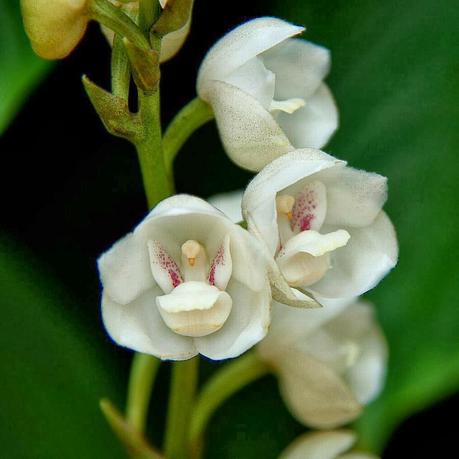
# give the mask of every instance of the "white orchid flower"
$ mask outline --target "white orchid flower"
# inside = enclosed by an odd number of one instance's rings
[[[303,40],[290,38],[304,32],[303,28],[275,18],[263,17],[245,23],[228,33],[211,48],[200,67],[197,83],[197,95],[212,106],[223,143],[228,154],[235,163],[249,170],[257,171],[279,156],[296,148],[311,147],[320,148],[326,144],[338,125],[338,116],[333,97],[323,80],[330,68],[329,50]]]
[[[306,425],[321,428],[333,428],[348,422],[357,417],[361,411],[361,406],[373,400],[379,393],[384,383],[387,357],[387,346],[383,335],[373,316],[372,308],[368,304],[361,302],[348,303],[341,301],[332,301],[325,304],[324,308],[305,311],[273,302],[271,329],[267,336],[257,347],[260,357],[270,365],[279,379],[281,393],[286,404],[294,417]]]
[[[103,285],[102,310],[104,325],[115,342],[136,351],[154,355],[162,359],[182,360],[190,358],[199,353],[216,360],[235,357],[247,350],[265,336],[270,320],[270,290],[266,272],[266,261],[260,253],[258,241],[246,231],[233,223],[219,211],[201,199],[186,195],[177,195],[163,201],[130,233],[99,258],[98,264]]]
[[[192,9],[190,9],[190,14],[188,20],[184,26],[179,29],[169,33],[163,37],[161,41],[160,58],[160,62],[162,63],[169,60],[175,56],[185,43],[191,28],[191,13]],[[110,0],[113,4],[119,8],[132,19],[136,19],[139,11],[139,0],[134,0],[130,2],[123,2],[116,0]],[[106,26],[101,25],[102,32],[111,46],[113,44],[114,32]],[[160,4],[163,9],[166,5],[168,0],[160,0]]]
[[[368,453],[348,451],[352,447],[356,440],[356,435],[352,431],[344,430],[339,431],[317,432],[303,434],[299,437],[283,451],[279,459],[378,459],[377,456]]]
[[[267,166],[254,178],[245,191],[242,204],[243,214],[248,224],[248,229],[259,238],[276,262],[272,267],[273,297],[279,302],[297,306],[308,300],[308,295],[312,294],[319,302],[323,299],[353,298],[362,294],[376,285],[397,262],[398,248],[394,229],[389,219],[381,209],[387,197],[387,179],[382,176],[347,167],[346,163],[315,149],[303,149],[285,154]]]

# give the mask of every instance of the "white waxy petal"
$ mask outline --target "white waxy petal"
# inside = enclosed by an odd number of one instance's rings
[[[325,48],[302,39],[293,38],[285,41],[278,45],[263,53],[261,57],[266,67],[276,75],[276,87],[275,98],[281,100],[299,97],[306,99],[316,92],[322,81],[329,72],[330,64],[330,52]]]
[[[232,278],[227,288],[233,302],[232,311],[224,325],[219,331],[210,335],[195,339],[195,344],[199,352],[209,358],[214,360],[218,360],[237,357],[262,339],[267,333],[270,322],[270,312],[271,296],[268,282],[265,278],[264,288],[255,292],[244,284]]]
[[[170,293],[166,295],[157,297],[156,302],[160,313],[167,326],[176,333],[186,336],[193,337],[199,337],[208,335],[215,332],[221,328],[230,314],[232,306],[232,301],[230,296],[225,292],[219,291],[216,287],[208,285],[202,282],[196,282],[192,281],[181,284]]]
[[[314,181],[307,184],[295,197],[295,202],[292,211],[292,218],[291,222],[292,230],[297,232],[301,231],[312,230],[318,231],[321,227],[325,219],[327,211],[327,191],[325,185],[319,181]]]
[[[351,237],[347,245],[333,253],[332,258],[333,269],[330,269],[325,277],[311,287],[311,291],[324,298],[348,298],[360,295],[372,288],[395,266],[398,256],[398,247],[395,232],[391,222],[385,213],[381,212],[371,225],[360,228],[348,228]],[[324,227],[324,231],[332,228]]]
[[[318,432],[303,434],[292,443],[281,455],[279,459],[336,459],[341,458],[340,454],[351,448],[355,441],[356,437],[351,431],[331,431],[329,432]]]
[[[148,250],[146,244],[134,234],[131,233],[119,241],[100,257],[98,261],[98,266],[102,283],[105,291],[113,300],[120,304],[128,304],[144,292],[154,286],[154,280],[151,274],[149,263]]]
[[[225,82],[238,88],[256,99],[265,109],[269,110],[271,106],[274,95],[275,83],[275,77],[273,73],[266,69],[262,62],[259,58],[255,57],[244,64],[225,78]]]
[[[346,245],[350,237],[346,230],[340,230],[324,235],[312,230],[301,232],[289,240],[281,250],[276,259],[283,275],[291,286],[307,286],[313,284],[321,279],[325,274],[330,266],[328,253]]]
[[[327,189],[328,209],[325,224],[330,225],[359,227],[371,224],[380,212],[387,198],[387,178],[378,174],[355,169],[348,167],[338,167],[331,170],[325,171],[319,175]]]
[[[319,148],[323,147],[329,140],[338,127],[338,111],[333,97],[329,89],[325,84],[321,84],[315,93],[306,99],[306,105],[291,114],[277,111],[274,115],[276,120],[287,136],[292,145],[296,148],[307,148],[305,147]],[[305,97],[301,93],[296,96]]]
[[[232,260],[230,250],[230,236],[226,235],[224,240],[217,252],[211,264],[208,276],[208,281],[210,285],[214,285],[221,290],[225,290],[232,274]]]
[[[165,325],[155,304],[156,295],[161,294],[159,287],[156,286],[144,293],[128,305],[122,305],[113,301],[108,295],[103,294],[102,301],[102,314],[104,326],[111,337],[116,343],[139,352],[150,354],[162,359],[181,360],[189,359],[198,353],[192,339],[187,337],[181,336],[171,330]]]
[[[186,282],[191,281],[205,281],[208,268],[208,260],[206,252],[202,245],[194,240],[188,240],[181,246],[182,256],[182,260],[181,271]]]
[[[221,81],[212,81],[207,86],[207,99],[213,108],[221,139],[231,160],[240,166],[248,170],[257,171],[281,155],[293,149],[288,139],[278,124],[271,115],[258,100],[236,87]]]
[[[224,213],[227,217],[231,219],[234,223],[238,223],[242,221],[241,203],[243,194],[243,190],[236,190],[229,192],[216,194],[208,198],[208,202]]]
[[[273,364],[278,370],[280,388],[284,401],[294,417],[306,425],[319,428],[332,428],[350,421],[360,415],[361,407],[354,395],[345,383],[343,379],[324,363],[320,362],[309,355],[292,348],[289,352],[285,352],[282,359],[277,359]]]
[[[289,38],[302,32],[304,28],[289,23],[276,18],[264,17],[252,20],[245,23],[234,29],[218,41],[209,51],[201,65],[198,76],[197,85],[197,91],[200,97],[207,101],[207,85],[212,80],[219,80],[224,81],[227,76],[250,60],[267,50]]]
[[[148,241],[148,248],[150,256],[150,260],[151,272],[156,282],[165,293],[169,293],[176,287],[183,282],[182,275],[178,266],[174,259],[169,255],[159,241]]]

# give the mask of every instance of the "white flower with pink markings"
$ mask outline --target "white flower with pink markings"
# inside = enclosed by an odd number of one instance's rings
[[[209,51],[200,67],[197,84],[197,92],[200,98],[209,103],[213,110],[222,141],[229,156],[237,165],[250,170],[257,171],[281,155],[296,148],[312,147],[319,148],[324,146],[338,127],[338,112],[331,92],[323,81],[330,69],[330,52],[325,48],[295,37],[303,32],[304,28],[273,17],[260,17],[242,24],[220,39]]]
[[[213,359],[224,359],[238,356],[264,337],[269,324],[271,295],[267,273],[267,263],[256,239],[245,230],[231,222],[225,215],[201,199],[184,194],[165,199],[128,235],[117,243],[99,259],[99,268],[104,289],[102,301],[103,320],[109,334],[118,344],[165,359],[180,360],[190,358],[199,353]]]
[[[251,182],[245,192],[242,203],[243,213],[250,231],[263,241],[265,247],[276,263],[272,265],[271,274],[274,298],[282,303],[298,306],[313,305],[312,295],[316,300],[351,298],[360,295],[375,286],[384,275],[396,264],[398,253],[397,241],[392,224],[382,208],[387,196],[387,185],[385,177],[347,167],[345,162],[314,149],[300,149],[286,154],[265,167]]]

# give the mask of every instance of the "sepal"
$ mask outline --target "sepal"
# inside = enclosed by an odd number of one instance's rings
[[[118,97],[103,89],[91,81],[85,74],[82,79],[86,92],[103,123],[106,128],[112,135],[124,138],[132,141],[142,135],[142,127],[136,116],[129,111],[128,103],[125,99]]]
[[[194,0],[169,0],[166,4],[160,17],[157,22],[153,26],[151,32],[157,36],[162,37],[170,33],[181,29],[186,26],[190,19],[192,11]]]

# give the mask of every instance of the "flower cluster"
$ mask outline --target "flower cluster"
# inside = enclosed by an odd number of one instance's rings
[[[387,353],[385,339],[374,317],[372,306],[357,299],[380,281],[397,263],[398,249],[394,228],[382,208],[387,198],[387,180],[384,176],[351,168],[346,162],[321,151],[338,127],[338,112],[332,95],[324,80],[330,69],[330,51],[296,37],[305,29],[276,18],[258,18],[239,26],[216,43],[203,60],[197,79],[198,102],[211,109],[227,154],[238,166],[258,173],[243,192],[216,196],[208,202],[190,195],[176,195],[163,200],[127,235],[100,257],[98,264],[102,285],[102,319],[111,338],[119,345],[166,360],[185,360],[200,354],[214,360],[235,358],[256,345],[253,355],[279,378],[280,391],[292,415],[305,425],[323,429],[335,428],[357,417],[364,405],[375,398],[383,386]],[[123,38],[135,81],[145,97],[157,89],[157,79],[149,87],[139,84],[149,67],[171,58],[181,47],[190,29],[192,0],[181,12],[179,2],[160,1],[163,13],[147,32],[156,34],[152,44],[137,26],[140,3],[136,0],[21,0],[26,30],[37,53],[52,60],[68,55],[83,37],[89,20],[98,20],[111,44],[116,34]],[[352,432],[333,431],[303,436],[283,453],[283,459],[306,457],[339,458],[355,442]],[[102,90],[92,98],[111,103],[104,113],[124,115],[115,132],[130,131],[125,123],[133,123],[131,141],[139,134],[135,123],[144,119],[128,112],[127,98],[111,98]]]
[[[379,393],[384,379],[387,350],[385,340],[374,319],[371,306],[355,299],[376,285],[397,262],[398,250],[394,228],[382,209],[387,197],[387,180],[384,176],[350,168],[347,163],[316,149],[326,143],[337,126],[337,110],[329,90],[323,82],[330,66],[328,50],[293,37],[304,29],[274,18],[260,18],[242,25],[221,39],[209,52],[201,66],[197,84],[198,95],[211,105],[227,153],[239,166],[260,171],[244,191],[212,198],[209,204],[195,197],[183,195],[166,199],[155,208],[136,229],[101,257],[98,263],[104,288],[102,304],[104,323],[111,337],[119,344],[164,359],[186,359],[200,353],[212,359],[234,358],[259,342],[257,354],[278,376],[282,395],[293,415],[307,426],[332,429],[357,417],[362,407]],[[246,221],[247,231],[238,225],[242,217]]]

